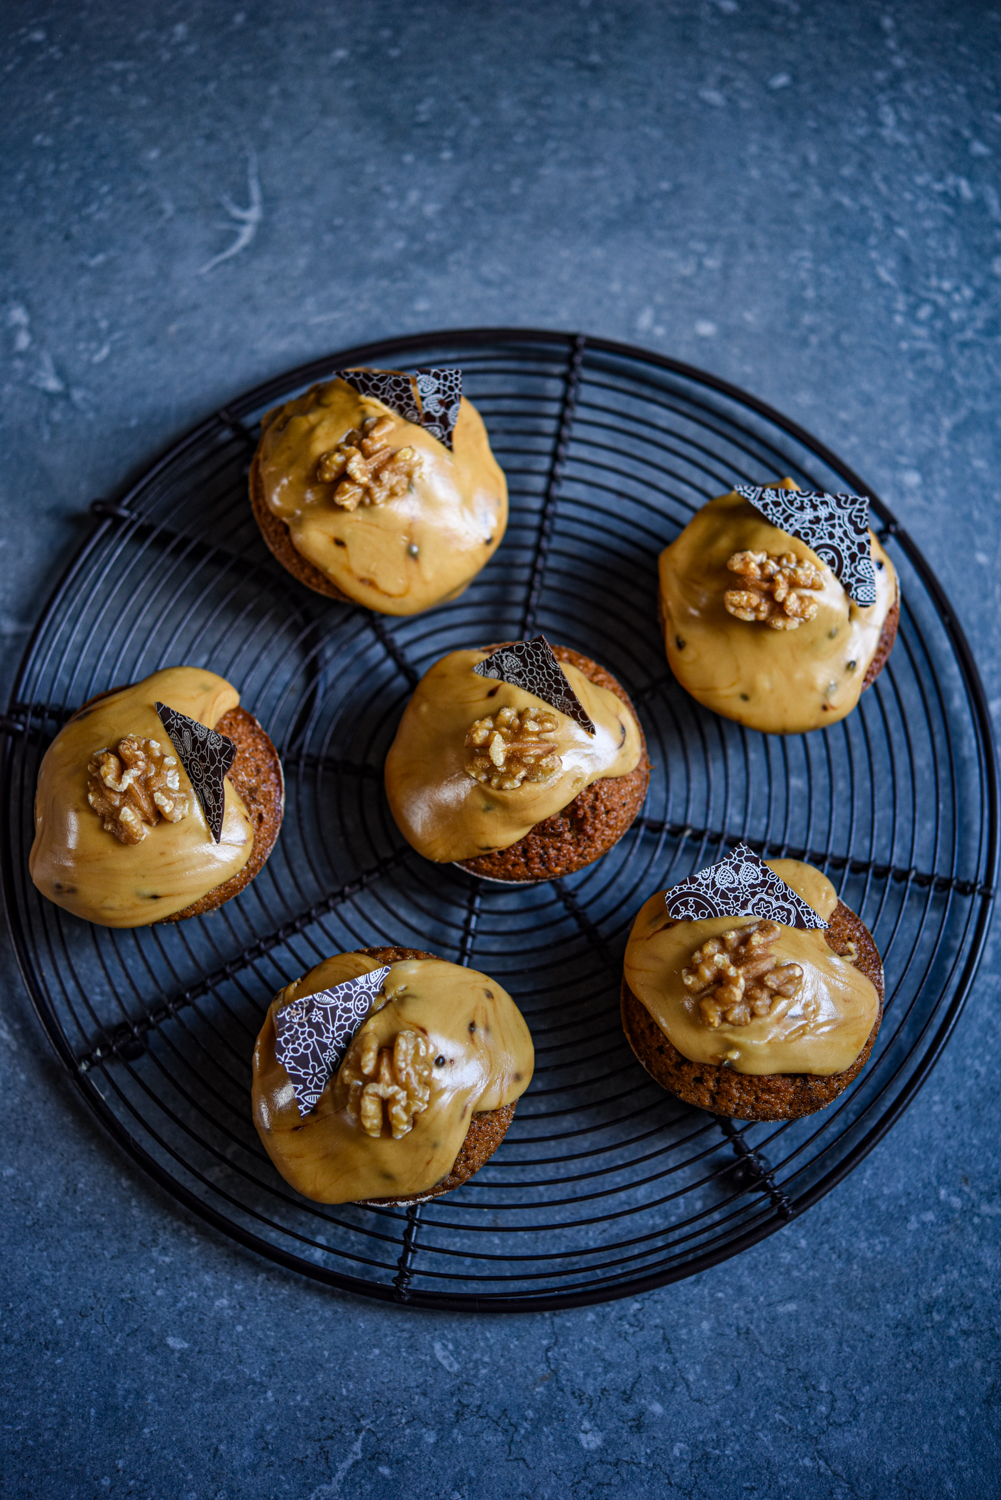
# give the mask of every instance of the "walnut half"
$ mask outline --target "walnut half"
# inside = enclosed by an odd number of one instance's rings
[[[360,505],[378,505],[403,493],[422,466],[422,458],[414,448],[407,446],[394,451],[385,441],[395,428],[391,418],[384,416],[366,418],[361,431],[352,428],[334,448],[322,455],[317,464],[317,477],[321,483],[337,484],[332,500],[341,509],[353,511]]]
[[[504,706],[497,714],[475,721],[466,734],[465,747],[470,753],[464,766],[468,775],[496,790],[514,790],[526,782],[541,782],[562,770],[562,762],[554,743],[543,737],[556,731],[559,721],[551,714],[531,708],[519,710]]]
[[[802,986],[803,968],[795,963],[776,965],[771,950],[782,929],[774,921],[759,921],[749,925],[733,929],[709,940],[693,953],[689,967],[682,970],[683,985],[693,994],[700,997],[700,1010],[703,1021],[714,1030],[724,1021],[730,1025],[745,1026],[755,1017],[767,1016],[778,997],[795,997]]]
[[[92,756],[88,764],[87,801],[100,818],[104,828],[124,844],[134,845],[144,841],[148,826],[155,826],[161,817],[172,823],[180,821],[190,810],[188,795],[180,790],[176,756],[165,753],[157,740],[128,736],[120,740],[115,750],[103,749]]]
[[[763,552],[743,551],[732,555],[727,562],[727,569],[745,580],[745,588],[726,590],[724,601],[727,611],[741,620],[764,622],[775,630],[792,630],[816,616],[818,604],[800,592],[823,590],[823,577],[812,562],[791,552],[779,555]]]
[[[373,1137],[381,1136],[385,1116],[395,1140],[412,1130],[414,1118],[428,1108],[433,1065],[427,1039],[423,1033],[411,1027],[402,1027],[390,1045],[380,1048],[374,1031],[364,1029],[353,1041],[339,1071],[338,1086],[347,1091],[346,1108],[364,1132]]]

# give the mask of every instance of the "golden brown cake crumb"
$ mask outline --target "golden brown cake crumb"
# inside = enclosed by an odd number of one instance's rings
[[[899,618],[899,579],[876,533],[868,532],[876,586],[874,603],[862,607],[850,596],[828,562],[769,521],[750,501],[733,491],[705,504],[659,557],[658,609],[668,661],[679,683],[702,705],[747,727],[766,733],[797,734],[835,723],[853,711],[862,692],[873,683],[892,649]],[[788,480],[780,488],[795,488]]]
[[[593,862],[607,852],[627,832],[642,808],[649,782],[650,766],[643,730],[630,699],[613,675],[589,658],[564,646],[552,647],[558,661],[570,663],[597,685],[611,691],[624,703],[636,721],[641,743],[640,761],[635,769],[620,777],[603,777],[584,789],[562,811],[537,823],[524,837],[508,848],[460,862],[460,867],[477,876],[508,882],[530,883],[562,877]]]
[[[303,584],[331,598],[350,601],[388,615],[412,615],[457,597],[490,559],[502,539],[507,523],[507,483],[491,452],[485,427],[473,404],[461,397],[449,447],[424,424],[412,421],[339,376],[318,385],[265,415],[250,473],[250,500],[261,533],[275,557]]]
[[[245,887],[263,865],[279,831],[283,807],[282,771],[276,749],[253,715],[240,708],[238,689],[208,668],[182,666],[163,668],[140,681],[96,694],[73,713],[46,751],[39,770],[35,801],[35,837],[29,858],[30,877],[44,896],[83,919],[107,927],[130,928],[179,919],[212,909]],[[180,752],[176,751],[156,703],[235,742],[235,761],[223,780],[219,825],[210,820]]]
[[[837,1098],[856,1077],[867,1062],[880,1027],[883,1012],[884,986],[883,970],[875,942],[861,919],[840,900],[828,924],[827,941],[832,951],[849,960],[874,986],[880,1003],[876,1018],[860,1054],[847,1070],[827,1075],[801,1074],[742,1074],[730,1067],[691,1061],[680,1053],[623,978],[621,998],[621,1018],[627,1039],[642,1066],[660,1085],[688,1103],[713,1113],[740,1119],[767,1121],[798,1118],[822,1108]]]
[[[386,1093],[372,1092],[367,1134],[371,1134],[375,1126],[375,1105],[379,1108],[378,1135],[384,1135],[382,1111],[386,1103],[400,1105],[397,1122],[390,1121],[392,1141],[403,1140],[411,1133],[403,1125],[420,1123],[426,1093],[433,1100],[433,1060],[418,1058],[418,1049],[408,1042],[403,1044],[399,1059],[382,1058],[383,1048],[378,1048],[376,1058],[361,1056],[364,1032],[357,1034],[333,1084],[345,1103],[347,1094],[355,1094],[358,1104],[356,1119],[361,1130],[361,1095],[374,1077],[377,1083],[381,1072],[387,1080]],[[497,1150],[514,1116],[516,1101],[494,1109],[472,1113],[456,1156],[445,1176],[420,1193],[354,1200],[376,1207],[405,1206],[435,1198],[467,1182]],[[440,962],[431,952],[387,945],[358,951],[380,967],[419,961]],[[517,1018],[531,1052],[530,1039],[521,1016]],[[263,1043],[260,1037],[255,1055],[255,1090],[258,1053]],[[401,1034],[407,1028],[401,1028],[393,1042],[394,1053]],[[295,1126],[296,1132],[307,1127],[305,1120]],[[405,1107],[396,1091],[407,1096]],[[520,1073],[514,1074],[516,1083],[523,1079]],[[532,1074],[529,1068],[523,1088]],[[268,1145],[266,1129],[261,1136]]]

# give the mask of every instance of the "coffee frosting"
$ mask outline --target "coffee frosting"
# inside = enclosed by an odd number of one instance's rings
[[[473,405],[463,397],[450,451],[424,427],[404,420],[375,397],[362,395],[340,378],[318,386],[266,416],[256,463],[266,505],[287,525],[293,546],[349,598],[388,615],[411,615],[458,595],[485,565],[503,538],[507,520],[507,490],[504,475],[493,457],[482,419]],[[335,484],[318,481],[317,462],[369,417],[388,416],[394,425],[385,442],[394,452],[409,446],[421,456],[421,466],[405,493],[378,505],[362,505],[350,512],[333,503]]]
[[[898,589],[895,569],[874,534],[870,534],[876,581],[876,604],[862,608],[853,602],[830,568],[805,543],[771,525],[755,507],[733,492],[707,503],[659,558],[660,594],[668,659],[676,678],[689,693],[708,708],[749,727],[767,732],[799,733],[834,723],[854,710]],[[816,616],[790,631],[776,631],[759,622],[738,620],[724,608],[725,591],[741,585],[727,569],[728,558],[741,550],[781,554],[791,551],[813,563],[823,577],[823,590],[809,595],[818,605]],[[781,488],[795,489],[791,481],[782,480]]]
[[[858,969],[829,949],[826,930],[782,927],[773,949],[776,966],[793,961],[803,967],[801,991],[793,998],[780,998],[766,1017],[754,1017],[747,1025],[710,1027],[701,1018],[698,999],[685,988],[681,973],[702,943],[727,931],[754,924],[755,917],[726,917],[673,923],[666,913],[663,891],[656,893],[643,905],[635,920],[627,946],[624,969],[626,983],[680,1053],[693,1062],[729,1066],[742,1075],[807,1074],[826,1076],[846,1070],[861,1052],[878,1014],[879,1000],[874,986]],[[796,860],[770,860],[765,863],[827,922],[835,911],[839,900],[832,884],[818,869]]]
[[[386,761],[385,782],[390,807],[401,832],[419,853],[437,862],[460,861],[512,846],[540,822],[565,808],[584,788],[601,778],[625,776],[638,765],[641,753],[640,731],[628,707],[611,691],[591,683],[576,667],[564,662],[559,665],[596,730],[594,734],[520,687],[476,674],[472,668],[492,653],[482,650],[450,652],[423,676],[408,704]],[[559,721],[557,729],[545,737],[554,743],[563,768],[552,780],[525,783],[513,790],[494,790],[466,773],[465,735],[475,720],[494,715],[503,707],[545,709]]]
[[[147,925],[181,911],[238,873],[250,859],[254,827],[243,802],[227,776],[221,838],[216,842],[178,756],[180,788],[188,793],[189,813],[176,823],[160,820],[137,845],[124,845],[106,830],[87,800],[87,767],[91,756],[130,735],[157,740],[169,754],[174,750],[154,705],[158,700],[212,729],[239,701],[239,693],[220,676],[200,668],[178,667],[158,671],[135,685],[112,692],[82,710],[60,731],[42,759],[35,802],[35,836],[29,860],[30,877],[43,895],[74,915],[106,927],[125,928]]]
[[[355,952],[329,958],[278,994],[272,1003],[255,1048],[253,1064],[253,1110],[255,1123],[268,1155],[287,1182],[305,1196],[319,1202],[336,1203],[387,1197],[409,1197],[424,1194],[449,1174],[464,1142],[472,1115],[514,1103],[530,1084],[535,1052],[525,1020],[507,992],[486,974],[439,960],[411,960],[391,964],[380,994],[355,1038],[367,1029],[375,1033],[379,1046],[389,1045],[404,1025],[426,1035],[434,1062],[429,1107],[415,1116],[412,1130],[395,1140],[386,1125],[378,1138],[366,1134],[344,1106],[335,1075],[305,1118],[300,1117],[291,1080],[275,1056],[275,1015],[284,1005],[382,967],[377,959]]]

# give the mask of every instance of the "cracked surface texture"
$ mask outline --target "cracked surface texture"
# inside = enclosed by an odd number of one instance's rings
[[[997,304],[1001,283],[1001,94],[996,83],[1001,11],[970,0],[822,6],[783,0],[598,1],[560,5],[341,4],[70,4],[41,0],[5,14],[0,366],[7,434],[0,486],[1,701],[47,590],[84,532],[81,512],[231,395],[291,365],[350,344],[433,327],[525,323],[639,342],[743,385],[814,432],[870,480],[936,567],[983,666],[997,725],[1001,691],[987,669],[1001,657]],[[0,1143],[4,1411],[0,1459],[3,1496],[396,1500],[797,1497],[875,1500],[994,1494],[998,1467],[998,1065],[999,949],[995,939],[956,1035],[925,1088],[887,1140],[817,1209],[739,1259],[640,1299],[577,1312],[493,1320],[392,1310],[326,1292],[244,1254],[181,1212],[124,1159],[77,1102],[46,1047],[6,945],[0,954],[0,1079],[10,1128]]]

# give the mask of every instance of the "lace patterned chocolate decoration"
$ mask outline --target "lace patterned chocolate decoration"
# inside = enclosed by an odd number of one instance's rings
[[[540,635],[535,638],[506,645],[472,668],[477,675],[488,678],[496,678],[529,692],[572,719],[592,735],[596,732],[595,726],[572,689],[545,637]]]
[[[325,990],[297,999],[276,1012],[276,1058],[285,1069],[292,1083],[298,1110],[301,1117],[314,1108],[327,1082],[337,1070],[358,1028],[367,1017],[389,971],[388,965]]]
[[[444,368],[418,368],[413,375],[396,372],[362,369],[349,369],[335,372],[336,377],[344,380],[362,395],[374,397],[409,422],[422,426],[451,451],[452,435],[460,410],[462,377],[460,368]]]
[[[735,491],[759,510],[772,525],[798,538],[814,551],[832,570],[854,602],[862,607],[876,603],[876,586],[869,531],[869,499],[849,494],[799,491],[748,485],[736,485]]]
[[[220,842],[224,813],[224,780],[235,759],[237,751],[233,740],[161,703],[155,702],[156,711],[186,771],[201,806],[214,841]]]
[[[727,858],[702,870],[664,893],[669,917],[678,921],[741,916],[753,916],[804,929],[826,929],[828,925],[801,896],[767,867],[757,854],[741,842]]]

